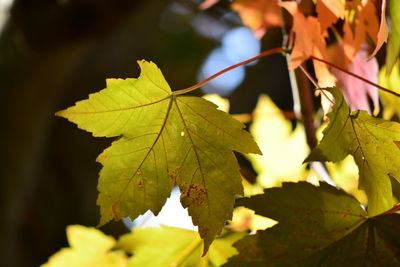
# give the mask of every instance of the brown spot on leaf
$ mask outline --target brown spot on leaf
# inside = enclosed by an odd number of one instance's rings
[[[139,179],[137,185],[140,189],[141,188],[144,186],[144,182],[143,179]]]
[[[111,208],[112,214],[115,219],[119,219],[120,217],[120,201],[118,200],[112,204]]]
[[[179,167],[173,170],[168,173],[170,177],[173,181],[179,182],[179,180],[181,176],[182,171],[183,171],[182,167]]]
[[[198,205],[203,205],[206,197],[206,193],[205,189],[195,184],[184,184],[181,189],[182,191],[181,199],[184,200],[188,200]]]

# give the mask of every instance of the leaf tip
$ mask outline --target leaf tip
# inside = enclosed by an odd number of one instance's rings
[[[58,117],[60,117],[67,118],[66,113],[67,110],[65,109],[66,110],[61,110],[56,112],[54,115]]]
[[[204,239],[203,242],[203,251],[201,257],[204,257],[207,253],[212,242],[212,241]]]
[[[330,161],[323,153],[323,151],[317,147],[313,149],[310,154],[306,157],[302,163],[303,164],[316,161],[324,162],[326,161]]]

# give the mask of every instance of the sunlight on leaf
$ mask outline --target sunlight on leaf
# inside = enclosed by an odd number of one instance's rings
[[[395,92],[400,93],[400,68],[399,64],[395,64],[389,76],[387,76],[387,67],[385,66],[380,70],[379,75],[379,84],[386,88],[390,89],[390,90]],[[386,92],[380,90],[380,94],[382,101],[384,109],[383,116],[386,119],[391,119],[394,114],[400,117],[400,98]]]
[[[101,153],[97,159],[103,166],[100,175],[98,189],[100,193],[97,201],[101,211],[100,226],[114,219],[118,220],[125,217],[135,218],[150,209],[157,216],[176,182],[181,192],[181,203],[189,212],[194,224],[199,226],[199,232],[205,243],[205,253],[213,240],[221,231],[226,221],[231,219],[235,197],[244,194],[238,165],[232,150],[244,153],[260,153],[259,149],[249,133],[243,130],[244,125],[234,119],[228,114],[219,110],[210,102],[198,97],[184,96],[173,93],[157,66],[153,62],[138,61],[141,71],[140,77],[136,79],[107,79],[107,88],[89,96],[89,99],[78,102],[73,106],[56,114],[77,124],[79,128],[92,132],[94,136],[120,137]]]
[[[342,160],[336,163],[329,162],[325,162],[325,166],[326,166],[331,177],[335,184],[348,193],[354,196],[359,202],[365,206],[367,205],[367,197],[364,190],[358,189],[359,175],[357,166],[352,156],[349,155]],[[327,126],[327,124],[323,124],[322,126],[318,128],[316,133],[319,143],[323,137],[323,132]],[[313,172],[310,173],[313,174]]]
[[[271,219],[255,214],[254,211],[244,207],[237,207],[234,211],[232,220],[228,227],[234,231],[244,231],[248,230],[253,231],[260,230],[264,230],[271,227],[277,223],[277,222]]]
[[[208,95],[204,95],[203,98],[217,105],[218,109],[228,113],[230,108],[230,104],[228,99],[222,97],[216,94],[206,94]]]
[[[376,9],[374,3],[371,1],[354,1],[345,6],[349,9],[347,12],[347,16],[344,25],[344,33],[343,44],[346,55],[351,62],[360,48],[360,46],[368,41],[368,37],[371,38],[374,43],[377,43],[377,39],[379,28],[379,22],[376,13]]]
[[[391,20],[389,37],[387,48],[386,62],[387,66],[387,74],[389,74],[393,69],[395,65],[399,60],[400,52],[400,1],[396,0],[390,0],[389,4],[389,8],[390,20]]]
[[[304,131],[304,127],[299,123],[293,132],[291,122],[285,119],[281,111],[275,105],[270,98],[264,95],[260,97],[256,108],[254,112],[254,120],[250,130],[260,147],[263,154],[263,156],[253,155],[248,156],[259,176],[258,181],[262,186],[267,187],[279,186],[282,181],[297,181],[306,179],[307,175],[306,166],[301,163],[309,152]]]
[[[99,230],[78,225],[67,226],[67,238],[71,248],[64,248],[52,256],[46,264],[42,265],[42,267],[115,267],[123,267],[127,266],[128,259],[123,251],[116,251],[112,250],[116,244],[114,238],[105,235]]]
[[[383,212],[391,208],[394,204],[394,199],[392,195],[391,177],[400,180],[400,150],[396,143],[400,138],[400,123],[387,121],[370,116],[364,111],[355,111],[351,113],[345,101],[341,92],[335,88],[329,88],[328,90],[334,95],[335,103],[332,108],[332,112],[327,115],[330,121],[327,128],[324,131],[324,137],[318,145],[310,154],[305,161],[328,161],[337,162],[342,160],[348,155],[352,155],[359,169],[359,188],[365,190],[368,198],[368,211],[369,215],[375,215]]]
[[[226,262],[228,258],[236,254],[236,249],[231,245],[246,234],[243,233],[227,232],[220,237],[216,239],[210,247],[208,253],[203,257],[201,257],[203,249],[201,240],[197,232],[183,229],[164,226],[160,228],[140,228],[134,229],[132,233],[128,233],[121,237],[118,243],[118,247],[133,254],[129,261],[128,266],[152,266],[156,267],[173,266],[179,266],[183,267],[187,266],[219,266]]]
[[[318,14],[318,21],[319,19],[321,25],[322,31],[323,32],[340,18],[341,19],[345,18],[344,17],[345,11],[345,1],[343,0],[317,0],[316,6],[316,10]]]
[[[293,22],[292,31],[296,36],[290,57],[289,70],[293,70],[300,66],[300,65],[312,55],[322,59],[327,59],[328,57],[326,46],[325,37],[327,37],[327,32],[322,30],[321,25],[317,18],[312,16],[307,17],[302,13],[300,11],[297,3],[292,1],[293,2],[281,2],[280,5],[288,11],[293,17]],[[314,67],[316,76],[318,80],[318,85],[321,87],[325,87],[334,86],[336,79],[330,72],[326,64],[315,60],[313,60]]]
[[[358,184],[359,180],[358,173],[358,168],[354,160],[351,156],[347,156],[345,159],[337,163],[326,162],[326,165],[330,174],[332,178],[335,182],[337,186],[338,186],[348,193],[354,196],[359,202],[365,206],[367,205],[367,199],[365,191],[358,189]]]

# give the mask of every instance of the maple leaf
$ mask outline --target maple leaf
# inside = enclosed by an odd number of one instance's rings
[[[400,1],[396,0],[390,0],[389,5],[389,10],[391,23],[390,28],[389,39],[387,47],[386,63],[387,67],[387,74],[389,74],[393,69],[396,63],[399,59],[400,47]]]
[[[376,15],[376,10],[374,5],[372,1],[355,1],[351,4],[353,5],[352,9],[354,10],[356,14],[354,19],[346,19],[343,26],[344,37],[343,38],[343,47],[346,55],[349,61],[352,61],[355,55],[359,49],[361,45],[367,41],[367,35],[376,43],[379,29],[379,24],[378,19]],[[352,27],[355,30],[353,35]]]
[[[232,258],[223,266],[248,266],[249,262],[254,266],[398,266],[400,262],[400,215],[392,213],[369,217],[357,200],[343,191],[324,183],[317,187],[305,182],[297,183],[284,183],[282,188],[276,188],[266,189],[264,194],[238,200],[238,204],[254,210],[256,213],[280,221],[277,225],[267,230],[258,232],[256,236],[240,240],[234,245],[239,251],[239,255]],[[249,251],[249,247],[255,250]]]
[[[231,8],[239,13],[242,20],[244,24],[253,30],[257,38],[261,38],[266,32],[269,28],[274,27],[278,27],[282,26],[282,17],[280,8],[277,0],[236,0],[232,3]]]
[[[289,66],[290,71],[296,69],[300,64],[306,60],[312,55],[320,58],[327,59],[327,53],[325,39],[324,40],[325,34],[321,34],[321,26],[317,18],[311,16],[305,17],[299,10],[297,2],[281,2],[280,6],[284,7],[293,17],[293,23],[292,30],[296,35]],[[318,78],[318,83],[320,87],[327,87],[335,85],[335,77],[331,74],[326,65],[320,62],[313,60],[314,65],[317,78]]]
[[[202,243],[197,232],[189,230],[171,227],[163,226],[160,228],[137,228],[132,232],[121,236],[118,242],[118,248],[133,254],[129,261],[128,266],[152,266],[156,267],[173,266],[189,266],[193,267],[198,266],[219,266],[225,263],[229,257],[237,254],[237,250],[231,245],[245,235],[245,233],[235,232],[228,232],[228,231],[214,241],[206,255],[202,258]]]
[[[67,238],[71,248],[64,248],[50,257],[49,261],[41,267],[65,267],[69,266],[80,267],[123,267],[127,266],[128,260],[125,253],[121,251],[112,250],[116,245],[117,242],[111,237],[105,235],[99,230],[78,225],[67,226]]]
[[[226,113],[218,110],[215,105],[199,97],[184,96],[172,93],[161,72],[153,62],[139,61],[141,72],[139,79],[107,79],[107,88],[89,96],[89,99],[78,102],[73,106],[56,114],[77,124],[79,128],[92,132],[94,136],[121,137],[99,155],[97,161],[103,165],[98,184],[99,196],[97,202],[100,207],[101,215],[100,226],[113,219],[120,219],[127,216],[135,218],[150,209],[155,215],[159,212],[175,183],[181,188],[181,204],[188,209],[194,224],[199,226],[199,232],[205,243],[204,252],[206,252],[213,239],[220,233],[225,221],[231,219],[235,196],[241,195],[243,190],[238,165],[232,150],[245,153],[261,153],[249,133],[243,130],[244,125],[234,119]]]
[[[368,200],[368,214],[375,215],[384,212],[393,206],[394,202],[392,194],[391,177],[399,180],[400,166],[400,150],[396,142],[400,140],[400,124],[372,117],[366,111],[355,111],[351,113],[345,101],[341,92],[335,88],[328,89],[328,91],[332,93],[335,99],[335,103],[332,108],[332,112],[327,115],[330,121],[328,126],[324,131],[324,136],[320,143],[310,154],[305,161],[328,161],[337,162],[343,159],[348,155],[352,155],[359,169],[359,188],[365,190]]]
[[[303,125],[299,124],[293,132],[291,122],[284,118],[283,114],[268,96],[262,95],[259,100],[253,116],[253,121],[250,130],[264,155],[250,155],[248,156],[253,166],[259,175],[257,179],[262,186],[267,187],[278,186],[284,181],[295,181],[304,180],[307,176],[306,166],[301,163],[310,151],[307,144]],[[291,150],[291,153],[286,153]]]
[[[316,7],[316,11],[318,14],[318,19],[321,25],[321,32],[326,32],[324,31],[339,19],[339,18],[344,19],[345,11],[345,4],[344,0],[317,0]]]

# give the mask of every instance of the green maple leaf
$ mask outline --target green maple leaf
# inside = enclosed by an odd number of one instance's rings
[[[155,215],[159,212],[169,195],[174,184],[178,184],[181,191],[181,203],[188,208],[194,224],[199,226],[199,232],[205,243],[205,253],[215,236],[220,233],[225,221],[231,219],[235,196],[242,194],[243,190],[237,162],[232,150],[245,153],[261,153],[249,133],[243,130],[244,125],[234,119],[226,113],[218,110],[215,105],[199,97],[183,96],[171,91],[161,72],[153,62],[139,61],[141,72],[139,79],[107,79],[107,88],[89,96],[89,99],[78,102],[73,106],[56,114],[77,124],[79,128],[92,132],[95,137],[120,137],[96,159],[103,165],[98,184],[99,195],[97,203],[100,207],[101,215],[100,226],[113,219],[120,219],[127,216],[135,218],[150,209]]]
[[[400,175],[400,150],[396,142],[400,140],[400,124],[395,122],[388,121],[370,116],[366,111],[358,111],[350,112],[341,92],[335,88],[330,88],[329,91],[333,94],[335,101],[331,112],[327,115],[330,120],[329,124],[324,131],[324,136],[320,143],[310,154],[305,161],[330,161],[337,162],[345,158],[348,154],[352,155],[359,169],[359,188],[365,190],[368,200],[368,214],[373,215],[381,213],[391,208],[394,203],[392,192],[391,177],[399,181]]]
[[[254,266],[359,266],[400,266],[400,215],[391,213],[370,217],[354,197],[325,183],[321,183],[319,188],[305,182],[298,183],[284,183],[282,188],[276,188],[266,189],[264,194],[239,200],[238,204],[253,209],[256,213],[278,221],[277,225],[267,230],[258,232],[256,236],[241,240],[234,245],[239,251],[239,255],[230,259],[226,266],[246,266],[250,263]],[[249,247],[257,247],[253,252],[254,257],[248,257]],[[255,241],[258,246],[253,246]]]
[[[202,258],[202,243],[197,232],[189,230],[171,227],[163,226],[160,228],[139,228],[135,229],[130,233],[120,237],[117,247],[134,255],[129,260],[128,266],[158,266],[162,267],[167,266],[189,266],[193,267],[198,266],[219,266],[225,263],[229,257],[237,254],[237,250],[231,246],[233,243],[243,237],[246,233],[232,232],[227,232],[216,239],[210,247],[206,256]]]

